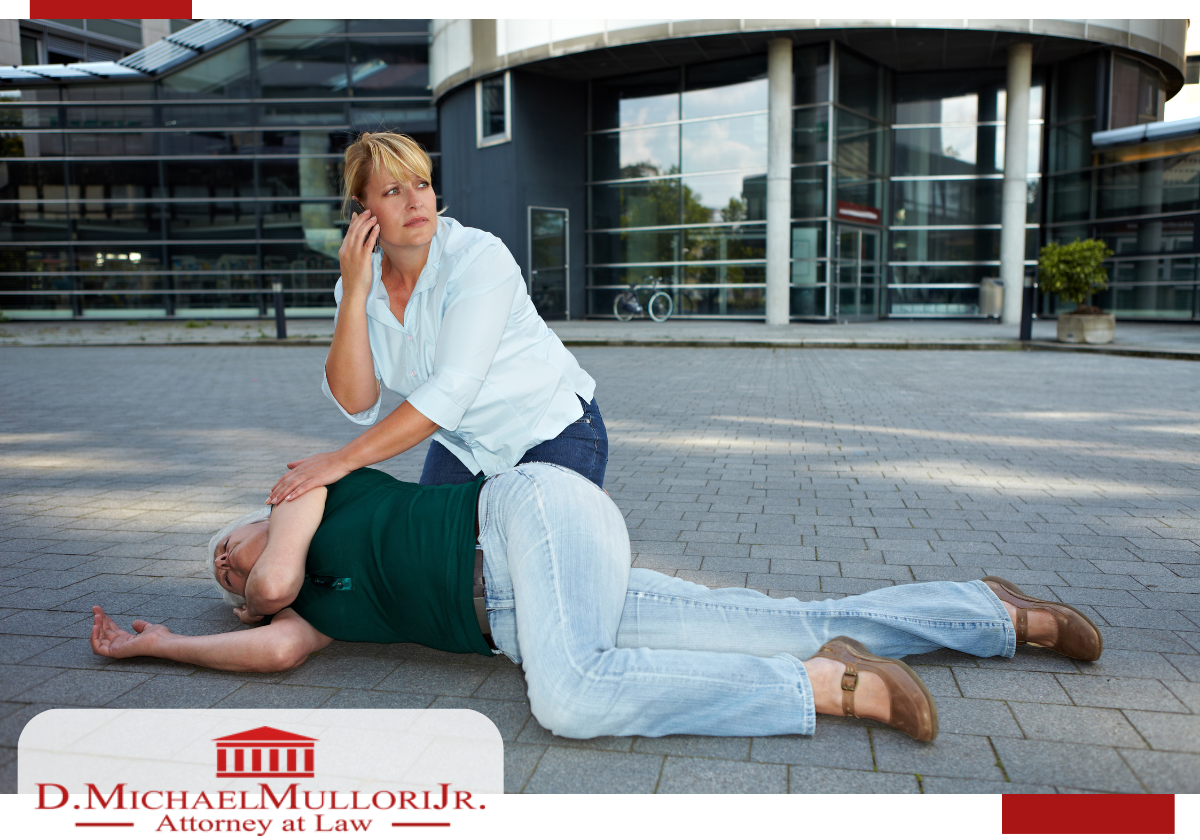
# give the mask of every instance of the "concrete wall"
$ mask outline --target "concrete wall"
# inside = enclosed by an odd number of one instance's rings
[[[170,34],[170,19],[142,19],[143,47],[147,47],[161,40]]]
[[[512,141],[476,149],[474,84],[456,89],[439,103],[442,186],[440,190],[451,217],[469,226],[487,230],[501,238],[512,252],[528,282],[528,210],[529,206],[565,208],[569,211],[570,302],[572,319],[584,315],[586,195],[586,84],[562,82],[539,74],[512,72]]]
[[[545,59],[628,45],[723,34],[742,34],[791,31],[880,30],[916,30],[979,31],[1067,39],[1126,49],[1154,61],[1167,75],[1168,91],[1173,94],[1182,82],[1188,21],[1184,19],[699,19],[605,19],[567,20],[437,19],[432,26],[431,83],[435,99],[467,81],[502,70]]]

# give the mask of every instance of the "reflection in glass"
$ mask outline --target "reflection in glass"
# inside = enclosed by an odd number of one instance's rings
[[[797,109],[793,111],[793,163],[804,163],[821,162],[828,159],[828,106],[820,106],[813,108]]]
[[[1159,253],[1180,253],[1193,251],[1195,243],[1194,239],[1195,227],[1194,218],[1185,216],[1151,220],[1134,220],[1110,223],[1094,226],[1092,236],[1102,239],[1117,256]],[[1054,229],[1055,241],[1069,242],[1076,238],[1087,238],[1087,228],[1083,226]]]
[[[1089,117],[1079,121],[1058,126],[1051,129],[1050,160],[1049,170],[1053,172],[1083,168],[1091,165],[1091,134],[1094,127],[1094,119]]]
[[[1047,198],[1047,215],[1050,222],[1060,222],[1084,220],[1090,218],[1092,173],[1086,171],[1064,175],[1050,176],[1048,185],[1049,191]]]
[[[677,173],[679,165],[679,125],[642,129],[632,129],[612,133],[592,135],[590,139],[592,150],[592,180],[599,180],[672,174]]]
[[[859,116],[843,109],[835,109],[837,121],[837,151],[836,158],[839,164],[863,171],[882,173],[885,169],[887,129],[884,125]]]
[[[1005,126],[986,125],[974,126],[947,125],[936,128],[899,128],[895,130],[895,175],[958,175],[1003,174]],[[1040,170],[1041,142],[1041,124],[1031,124],[1028,129],[1027,174],[1037,174]]]
[[[1095,86],[1097,74],[1097,62],[1101,53],[1094,53],[1072,60],[1060,63],[1056,69],[1054,92],[1054,112],[1051,118],[1054,122],[1083,118],[1092,119],[1095,113]]]
[[[1099,217],[1127,215],[1136,215],[1200,209],[1200,153],[1178,157],[1145,161],[1135,164],[1096,170],[1096,212]]]
[[[323,97],[346,95],[347,43],[340,39],[303,39],[263,38],[257,40],[257,72],[261,96],[265,98],[286,97]]]
[[[838,61],[837,98],[839,103],[878,120],[884,119],[886,99],[884,87],[885,75],[879,65],[844,49],[839,52]]]
[[[679,245],[681,237],[681,230],[669,230],[643,231],[634,230],[617,233],[594,233],[590,235],[591,255],[591,262],[601,264],[612,263],[661,262],[672,262],[680,260]]]
[[[829,86],[829,49],[828,44],[822,43],[807,47],[793,47],[794,103],[798,105],[830,101]]]
[[[793,287],[790,291],[791,317],[817,317],[822,318],[826,317],[826,304],[827,288],[823,286],[818,286],[813,288],[801,288]]]
[[[959,230],[923,230],[915,231],[893,230],[891,237],[892,253],[891,259],[897,262],[914,261],[975,261],[1000,259],[1000,231],[996,229],[963,229]],[[1026,235],[1026,259],[1037,259],[1037,235],[1031,231]]]
[[[836,187],[837,200],[879,209],[882,205],[883,181],[881,177],[839,167],[835,167]]]
[[[689,261],[698,261],[766,259],[766,226],[758,225],[745,226],[710,228],[693,228],[684,230],[683,247],[681,259]]]
[[[227,48],[182,70],[164,77],[161,82],[163,98],[213,97],[248,98],[253,96],[250,75],[250,42]]]
[[[767,108],[766,54],[756,56],[696,65],[685,69],[686,82],[682,100],[682,119],[693,119],[762,110]]]
[[[590,188],[591,198],[591,228],[637,227],[680,224],[680,183],[678,179],[663,179],[653,181],[594,186]],[[695,213],[704,214],[705,218],[688,221],[709,221],[707,212],[702,207]]]
[[[350,83],[355,96],[426,96],[429,92],[428,57],[428,39],[403,44],[393,37],[374,39],[354,39],[349,42],[350,58]],[[343,72],[340,83],[345,86],[345,73]]]
[[[681,145],[682,172],[695,172],[734,169],[765,168],[767,160],[767,119],[766,114],[683,124]]]
[[[683,223],[694,224],[756,220],[765,220],[766,190],[766,174],[727,173],[718,175],[692,176],[682,179]]]
[[[887,289],[891,316],[962,316],[977,315],[979,311],[979,288],[891,288]],[[992,270],[998,273],[998,268]]]
[[[592,87],[593,115],[592,126],[594,130],[659,123],[679,119],[679,103],[680,73],[677,68],[615,79],[594,81]]]
[[[792,217],[798,219],[819,217],[827,215],[827,168],[823,166],[808,166],[804,167],[792,167]],[[765,202],[765,177],[763,193]]]
[[[1157,70],[1125,56],[1114,55],[1112,67],[1112,92],[1110,112],[1110,129],[1160,121],[1164,118],[1165,92],[1161,74]]]
[[[1000,223],[1003,181],[999,179],[981,180],[895,181],[891,183],[894,225],[968,225]],[[1030,179],[1027,183],[1027,222],[1036,222],[1038,186],[1038,180]]]

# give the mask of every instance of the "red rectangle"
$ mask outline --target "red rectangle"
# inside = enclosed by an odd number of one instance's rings
[[[30,17],[41,19],[95,19],[96,13],[104,13],[105,18],[128,19],[161,19],[165,14],[168,19],[191,19],[191,0],[101,0],[100,6],[80,0],[30,0]]]
[[[1053,795],[1023,794],[1004,794],[1002,798],[1002,834],[1175,834],[1174,795],[1067,794]]]

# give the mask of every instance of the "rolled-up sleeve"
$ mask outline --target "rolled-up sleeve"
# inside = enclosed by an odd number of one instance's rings
[[[433,374],[407,397],[408,402],[423,415],[444,429],[452,431],[458,427],[464,415],[474,402],[495,356],[510,316],[514,298],[523,281],[519,269],[508,250],[497,239],[481,250],[480,254],[461,270],[461,274],[448,280],[442,323],[436,344]]]
[[[357,413],[350,413],[344,408],[333,394],[327,378],[327,371],[323,364],[323,374],[322,391],[334,404],[346,418],[357,424],[364,425],[371,425],[376,422],[382,401],[381,377],[377,365],[374,371],[377,384],[377,400],[371,408]],[[334,326],[335,330],[342,296],[342,283],[340,277],[334,288],[335,306]]]

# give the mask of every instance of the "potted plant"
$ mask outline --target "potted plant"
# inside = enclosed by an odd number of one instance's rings
[[[1067,302],[1076,304],[1076,311],[1057,315],[1057,340],[1066,343],[1105,344],[1113,341],[1115,326],[1115,316],[1094,306],[1085,306],[1084,301],[1090,296],[1108,287],[1108,277],[1102,261],[1114,253],[1101,241],[1087,238],[1064,245],[1049,243],[1040,250],[1038,266],[1038,283],[1043,292],[1059,296]]]

